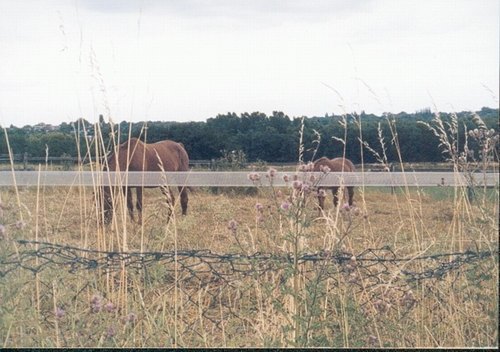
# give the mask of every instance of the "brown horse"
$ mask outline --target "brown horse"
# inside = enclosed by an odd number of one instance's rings
[[[355,170],[354,164],[349,160],[345,158],[338,158],[330,159],[323,157],[314,162],[314,171],[333,172],[354,172]],[[328,188],[332,190],[333,198],[333,202],[334,206],[338,206],[338,193],[339,187],[322,187],[324,188]],[[351,207],[353,203],[354,190],[354,186],[347,186],[348,198],[348,203]],[[325,195],[321,193],[321,186],[318,190],[318,198],[320,210],[321,212],[324,208]]]
[[[136,138],[130,138],[130,140],[118,146],[116,153],[111,154],[107,160],[107,165],[104,166],[104,171],[179,171],[188,171],[189,163],[189,157],[182,143],[166,140],[150,144],[146,144]],[[138,211],[139,223],[142,223],[142,202],[143,186],[133,186],[129,187],[123,187],[124,194],[127,194],[127,206],[130,217],[134,220],[133,212],[134,208],[132,197],[132,188],[136,188],[136,207]],[[104,219],[105,224],[110,223],[113,217],[112,187],[104,186],[102,190],[103,197]],[[182,214],[186,216],[188,201],[187,187],[179,186]],[[162,187],[162,191],[167,197],[167,202],[173,204],[174,198],[170,190]],[[146,188],[153,188],[156,186],[150,186]]]

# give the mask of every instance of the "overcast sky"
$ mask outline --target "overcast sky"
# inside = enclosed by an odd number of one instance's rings
[[[291,116],[319,116],[364,110],[368,113],[414,111],[429,107],[444,111],[477,110],[484,106],[498,107],[499,90],[499,0],[493,0],[211,0],[0,0],[0,123],[5,126],[44,123],[59,124],[83,117],[93,122],[101,112],[115,122],[153,120],[176,121],[202,121],[221,113],[263,112],[282,111]]]

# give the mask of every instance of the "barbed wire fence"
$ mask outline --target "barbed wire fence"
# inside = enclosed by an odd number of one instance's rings
[[[209,250],[183,250],[163,252],[128,252],[102,251],[40,241],[26,240],[11,240],[25,249],[15,253],[11,253],[0,259],[0,278],[15,270],[22,269],[37,273],[51,267],[66,267],[71,274],[83,270],[100,270],[112,271],[121,270],[124,266],[130,269],[145,269],[155,263],[162,264],[166,272],[176,271],[168,266],[175,262],[179,266],[178,270],[185,270],[201,280],[199,273],[210,274],[226,281],[231,281],[231,276],[241,275],[246,276],[282,268],[283,264],[294,262],[293,254],[272,254],[256,253],[251,255],[237,254],[221,254],[213,253]],[[339,252],[322,251],[300,255],[298,262],[302,264],[310,263],[315,264],[322,263],[330,266],[337,265],[340,273],[350,273],[354,270],[362,270],[370,277],[386,274],[395,273],[394,269],[408,263],[428,262],[435,265],[426,265],[424,270],[414,271],[407,269],[399,269],[399,275],[407,282],[411,282],[432,279],[440,279],[449,274],[491,257],[498,257],[500,251],[469,251],[418,256],[413,258],[400,258],[387,246],[376,249],[367,249],[358,254]],[[38,258],[38,264],[34,263]]]
[[[161,268],[163,285],[176,285],[183,290],[188,303],[199,309],[203,309],[203,317],[209,320],[219,329],[222,322],[220,314],[214,314],[209,307],[202,307],[196,293],[201,289],[211,297],[211,301],[221,303],[230,317],[243,319],[230,301],[221,300],[223,292],[227,293],[232,288],[237,290],[241,283],[248,279],[266,281],[271,281],[276,285],[280,285],[280,281],[286,281],[285,271],[294,261],[293,255],[289,253],[273,254],[257,253],[246,255],[234,253],[226,254],[219,254],[206,250],[182,250],[163,252],[119,252],[94,250],[53,243],[29,240],[10,240],[18,249],[12,253],[3,253],[0,257],[0,277],[6,277],[22,270],[37,274],[47,270],[63,270],[73,274],[83,271],[101,273],[111,273],[126,269],[140,273],[145,281],[150,280],[149,271],[155,264]],[[380,248],[367,249],[359,253],[321,251],[313,253],[302,254],[298,259],[301,275],[305,280],[314,280],[318,283],[327,281],[335,287],[345,284],[354,289],[355,293],[368,292],[360,307],[382,311],[392,308],[387,297],[388,288],[397,294],[397,299],[408,312],[417,303],[410,288],[425,282],[431,282],[431,290],[436,281],[449,279],[453,283],[459,276],[474,273],[476,280],[491,280],[493,275],[480,266],[488,259],[492,259],[498,266],[499,251],[471,251],[423,255],[410,258],[400,257],[388,246]]]
[[[457,285],[460,292],[466,291],[465,286],[478,286],[482,282],[491,281],[498,270],[499,250],[483,250],[403,256],[391,247],[370,248],[357,253],[324,250],[311,253],[302,253],[296,258],[287,252],[242,254],[238,253],[215,253],[209,250],[189,250],[137,252],[102,251],[49,242],[3,238],[0,244],[0,277],[2,285],[9,285],[9,277],[23,271],[31,272],[44,287],[45,300],[50,301],[54,279],[58,286],[70,286],[75,289],[65,291],[65,300],[85,300],[88,292],[103,289],[96,278],[114,280],[114,284],[105,286],[108,293],[120,286],[120,290],[149,289],[178,294],[168,296],[165,305],[172,304],[189,313],[179,315],[181,334],[201,335],[211,327],[200,327],[199,316],[220,333],[229,320],[237,320],[239,325],[252,326],[261,307],[254,296],[256,285],[266,292],[265,304],[280,305],[288,298],[299,297],[312,315],[321,302],[333,301],[340,291],[348,292],[356,301],[356,308],[368,316],[376,317],[393,312],[403,318],[418,306],[420,300],[431,300],[435,306],[431,306],[437,322],[446,318],[446,293]],[[186,176],[194,185],[227,186],[257,186],[246,172],[194,173],[169,175],[169,183],[184,185]],[[53,182],[55,186],[65,182],[70,186],[77,181],[93,185],[93,174],[80,172],[74,175],[67,172],[52,176],[46,172],[46,183]],[[347,181],[358,182],[357,177],[365,183],[388,185],[408,183],[396,179],[402,175],[392,173],[390,179],[383,175],[358,175],[353,173]],[[455,174],[444,175],[413,173],[412,176],[418,184],[442,185],[457,182]],[[17,184],[33,185],[41,178],[39,173],[17,173]],[[291,282],[297,271],[300,277],[301,291],[291,292]],[[325,320],[335,320],[336,308],[331,306],[320,316]],[[273,186],[285,186],[285,173],[276,173]],[[42,315],[48,324],[54,314],[53,307],[47,307]],[[132,175],[127,180],[131,184],[135,176],[139,185],[144,184],[144,175]],[[290,310],[283,315],[299,324],[301,317],[294,317],[294,312]],[[497,183],[498,175],[490,175],[485,184]],[[10,174],[0,179],[9,184],[13,179]],[[313,288],[314,301],[309,301],[309,288]],[[21,280],[17,285],[29,285],[30,280]],[[149,181],[158,185],[158,180]],[[121,275],[125,270],[129,274]],[[466,276],[467,280],[458,280]]]

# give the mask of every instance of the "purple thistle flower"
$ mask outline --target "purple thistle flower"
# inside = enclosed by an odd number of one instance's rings
[[[327,165],[323,165],[321,166],[320,167],[320,171],[321,171],[326,174],[327,172],[328,174],[331,170]]]
[[[368,338],[368,344],[374,346],[377,344],[378,344],[378,338],[376,336],[372,335],[371,334]]]
[[[135,313],[131,312],[132,313],[129,313],[128,317],[128,321],[132,323],[135,323],[137,319],[137,315]]]
[[[283,179],[285,183],[288,183],[290,179],[288,175],[286,173],[284,176],[283,174]]]
[[[408,309],[413,307],[417,300],[416,300],[412,291],[410,290],[407,292],[406,292],[401,301],[401,304],[407,307]]]
[[[15,223],[15,227],[18,229],[23,229],[26,225],[27,224],[23,221],[20,220]]]
[[[65,311],[61,307],[57,307],[55,310],[54,314],[57,319],[60,319],[65,316]]]
[[[309,194],[311,190],[310,185],[306,183],[304,183],[301,188],[302,192],[305,194]]]
[[[359,280],[358,279],[355,273],[351,273],[348,278],[348,283],[358,283]]]
[[[247,175],[248,179],[252,181],[253,182],[259,181],[261,177],[260,176],[258,173],[254,172],[251,173]]]
[[[299,180],[294,180],[292,183],[292,187],[297,190],[300,190],[302,187],[302,182]]]
[[[93,313],[98,313],[100,312],[102,307],[101,306],[100,302],[96,303],[95,303],[91,305],[91,309]]]
[[[270,168],[268,171],[268,175],[270,178],[274,178],[276,174],[277,170],[273,168]]]
[[[257,211],[262,212],[264,208],[262,204],[260,203],[256,203],[255,207]]]
[[[100,295],[96,294],[94,294],[91,299],[91,303],[100,303],[102,299],[102,297]]]
[[[97,313],[101,311],[102,305],[102,297],[98,295],[93,295],[91,299],[91,309],[93,313]]]
[[[384,300],[378,299],[374,304],[375,309],[376,309],[379,314],[383,314],[387,312],[390,308],[391,306],[390,304],[383,301]]]
[[[285,201],[283,202],[282,202],[281,206],[280,206],[282,210],[288,211],[290,207],[290,203],[286,201]]]
[[[229,221],[228,225],[228,229],[235,233],[237,229],[238,225],[236,221],[233,219]]]
[[[104,307],[107,312],[113,312],[116,308],[116,307],[112,302],[108,302]]]
[[[114,327],[112,326],[108,327],[108,328],[106,332],[106,337],[108,338],[112,338],[116,335],[116,331]]]

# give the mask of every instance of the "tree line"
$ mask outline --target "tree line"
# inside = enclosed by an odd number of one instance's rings
[[[428,108],[414,113],[384,114],[380,116],[369,114],[327,115],[320,117],[290,117],[282,112],[274,112],[270,115],[259,112],[237,114],[233,113],[221,114],[202,122],[186,122],[154,121],[131,123],[124,121],[112,126],[101,115],[98,124],[93,124],[82,118],[72,123],[62,123],[57,126],[41,124],[19,128],[12,125],[0,132],[0,154],[8,154],[5,130],[13,154],[27,154],[34,157],[47,156],[85,156],[88,146],[95,138],[96,130],[100,130],[105,145],[109,146],[113,131],[121,143],[131,135],[152,142],[167,139],[183,142],[191,160],[209,160],[221,158],[233,151],[240,153],[249,161],[280,162],[296,162],[299,158],[299,143],[303,144],[303,161],[323,156],[334,157],[344,155],[355,163],[367,163],[378,162],[373,150],[382,155],[382,141],[385,146],[387,162],[399,161],[399,152],[405,162],[438,162],[446,160],[440,149],[440,141],[422,122],[432,125],[435,115]],[[459,149],[463,148],[465,130],[476,129],[471,112],[455,113],[458,130]],[[479,115],[489,129],[494,129],[498,134],[499,110],[485,107],[475,113]],[[452,120],[452,115],[448,113],[439,113],[445,124]]]

